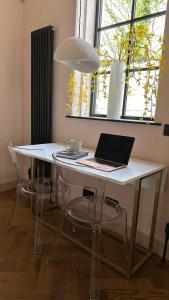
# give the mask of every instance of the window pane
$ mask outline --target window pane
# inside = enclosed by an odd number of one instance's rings
[[[107,26],[113,24],[125,21],[130,19],[131,18],[131,14],[132,0],[103,0],[102,20],[101,27]]]
[[[152,65],[158,67],[159,65],[159,60],[161,56],[162,52],[163,44],[163,40],[165,21],[165,16],[166,15],[147,20],[135,23],[133,29],[133,41],[131,45],[131,68],[134,67],[148,67],[148,68]]]
[[[129,89],[127,97],[126,114],[124,115],[128,116],[145,117],[153,118],[155,114],[156,97],[158,86],[157,88],[157,84],[159,73],[158,69],[155,71],[151,71],[133,72],[133,76],[129,78]],[[147,100],[146,98],[145,94],[146,96],[147,94]]]
[[[148,14],[156,13],[161,11],[166,10],[167,6],[167,0],[137,0],[136,5],[136,17],[141,17],[145,15],[150,15]]]
[[[159,70],[162,52],[164,48],[163,41],[165,22],[166,14],[152,18],[144,18],[141,22],[134,18],[130,25],[119,26],[97,32],[98,36],[99,45],[101,52],[101,62],[99,70],[99,78],[97,90],[95,97],[95,104],[94,113],[97,114],[106,115],[108,106],[109,82],[109,74],[105,79],[103,74],[110,72],[111,64],[114,60],[118,60],[123,61],[130,75],[126,82],[128,86],[128,92],[125,98],[125,116],[129,116],[141,118],[144,117],[153,118],[155,114],[155,110],[158,88]],[[140,17],[166,10],[167,6],[167,0],[102,0],[102,20],[101,27],[107,26],[130,20],[131,18],[132,3],[136,2],[136,9],[134,17]]]
[[[95,105],[94,114],[98,114],[107,115],[108,98],[109,88],[110,74],[102,74],[104,75],[99,75],[99,77],[97,81],[98,83],[97,82],[96,100]]]
[[[127,52],[129,43],[129,25],[124,25],[126,26],[119,26],[121,27],[111,29],[104,31],[101,32],[100,43],[100,49],[102,53],[107,55],[107,59],[112,61],[115,60],[122,60],[126,61],[127,56]]]

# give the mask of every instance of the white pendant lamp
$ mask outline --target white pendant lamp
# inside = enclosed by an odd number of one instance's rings
[[[90,73],[98,69],[100,60],[99,56],[97,54],[95,49],[86,41],[78,37],[71,37],[62,41],[62,42],[55,51],[54,56],[55,61],[63,64],[66,65],[75,70],[86,73]]]
[[[79,6],[77,6],[77,9],[79,13],[79,21],[78,19],[79,28],[78,37],[71,37],[64,40],[61,43],[55,51],[54,56],[54,60],[63,64],[70,67],[71,69],[86,73],[90,73],[98,69],[100,61],[100,57],[97,55],[96,51],[88,42],[81,38],[80,39],[81,33],[81,22],[82,4],[82,0],[79,0]]]

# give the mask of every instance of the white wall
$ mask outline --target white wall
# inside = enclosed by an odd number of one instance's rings
[[[22,81],[23,76],[22,71],[23,38],[23,4],[17,0],[0,0],[0,146],[6,145],[10,139],[14,143],[18,144],[23,142],[23,104]],[[8,153],[6,147],[0,147],[0,185],[14,180],[14,170]]]

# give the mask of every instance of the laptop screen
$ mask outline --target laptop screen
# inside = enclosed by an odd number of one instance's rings
[[[95,154],[95,158],[103,159],[106,160],[119,163],[122,164],[127,165],[129,160],[133,145],[135,138],[133,137],[124,136],[116,135],[111,134],[101,133]]]

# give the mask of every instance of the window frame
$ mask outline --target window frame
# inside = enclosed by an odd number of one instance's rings
[[[132,4],[131,17],[130,19],[125,21],[116,23],[106,26],[101,27],[102,16],[103,0],[98,0],[96,6],[96,13],[95,26],[94,47],[95,47],[99,48],[100,44],[100,35],[102,31],[104,31],[118,27],[120,27],[126,25],[130,25],[129,30],[132,30],[131,29],[135,23],[146,20],[150,20],[154,18],[166,15],[167,11],[168,10],[165,10],[158,12],[146,15],[144,15],[140,17],[135,17],[137,0],[132,0]],[[138,68],[126,69],[125,73],[125,82],[124,91],[123,102],[122,113],[120,119],[133,120],[139,120],[141,119],[147,121],[152,121],[152,118],[148,117],[130,116],[126,116],[125,114],[127,102],[127,95],[128,85],[126,81],[127,81],[128,74],[131,72],[143,71],[152,70],[156,70],[160,69],[157,67],[151,68],[147,68],[143,67],[145,68]],[[99,117],[106,118],[108,114],[96,114],[95,112],[96,98],[96,91],[92,93],[91,92],[90,112],[90,116],[93,117]],[[129,54],[128,57],[127,61],[129,62],[130,58]],[[111,74],[108,70],[107,74]],[[105,73],[101,73],[99,74],[103,74]]]

